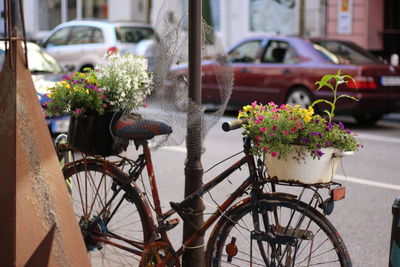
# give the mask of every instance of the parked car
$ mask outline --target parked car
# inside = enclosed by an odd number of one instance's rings
[[[338,70],[355,78],[356,84],[352,83],[340,86],[339,93],[343,93],[359,98],[357,102],[347,99],[341,99],[337,104],[337,113],[343,113],[352,114],[359,123],[372,125],[387,113],[395,112],[400,110],[400,68],[385,64],[364,49],[351,42],[336,40],[313,39],[307,40],[296,37],[272,36],[261,36],[245,39],[234,46],[228,51],[234,74],[234,87],[229,104],[231,108],[237,109],[256,100],[265,104],[271,101],[279,104],[286,103],[308,106],[316,99],[320,98],[331,99],[332,92],[327,90],[316,91],[315,83],[325,74],[336,74]],[[217,88],[215,73],[215,61],[202,61],[202,97],[204,103],[218,103],[220,98]],[[175,67],[172,74],[179,77],[187,75],[187,65]]]
[[[98,64],[102,62],[104,55],[108,52],[118,51],[122,54],[128,52],[133,54],[135,44],[142,40],[150,39],[154,38],[154,32],[150,25],[130,22],[112,22],[105,20],[74,20],[59,25],[52,30],[47,38],[41,43],[46,52],[53,56],[61,65],[72,71],[82,71],[86,68],[93,68]]]
[[[48,99],[46,96],[46,90],[49,86],[53,86],[55,82],[62,80],[63,72],[61,67],[54,58],[49,55],[41,50],[39,46],[31,42],[27,42],[28,54],[28,61],[29,67],[38,97],[42,106]],[[69,116],[64,116],[62,117],[56,117],[52,118],[46,117],[46,121],[49,127],[50,132],[53,136],[61,133],[65,133],[68,131],[69,121]],[[0,41],[0,68],[2,68],[4,62],[4,58],[5,50],[4,41]]]

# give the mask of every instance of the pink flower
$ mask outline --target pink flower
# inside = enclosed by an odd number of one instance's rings
[[[261,121],[257,119],[253,122],[255,122],[255,124],[260,124],[261,122]]]
[[[101,96],[102,99],[105,99],[106,97],[103,93]]]
[[[271,154],[272,157],[276,157],[280,154],[278,152],[274,151],[271,153]]]
[[[268,152],[269,150],[269,148],[268,147],[264,147],[263,150],[264,152]]]
[[[106,108],[109,106],[107,104],[103,104],[103,107]]]
[[[253,101],[255,102],[252,102],[252,106],[255,107],[257,106],[257,101]]]
[[[272,133],[269,133],[271,134],[268,136],[272,137],[276,134]]]
[[[257,136],[257,141],[261,141],[262,139],[262,137],[261,136]]]
[[[262,132],[266,132],[266,127],[261,127],[260,130]]]
[[[259,120],[263,120],[264,118],[264,116],[263,115],[259,115],[258,118]]]
[[[293,126],[290,131],[291,131],[292,135],[293,134],[295,133],[297,128]]]
[[[271,111],[275,113],[279,111],[278,110],[277,108],[272,108]]]
[[[150,105],[148,103],[144,103],[143,106],[144,107],[146,108]]]
[[[75,110],[75,112],[77,115],[81,113],[81,108],[80,110],[79,108]]]
[[[284,104],[283,103],[280,107],[281,110],[286,110],[286,105]]]
[[[272,101],[268,103],[268,105],[277,107],[277,105]]]
[[[282,133],[284,135],[288,135],[288,132],[285,130],[283,130]]]
[[[275,120],[278,120],[279,116],[280,115],[277,115],[273,116],[274,121]]]
[[[265,110],[265,106],[261,106],[260,108],[263,112]]]

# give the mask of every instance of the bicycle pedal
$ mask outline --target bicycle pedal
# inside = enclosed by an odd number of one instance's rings
[[[158,231],[168,231],[176,227],[179,223],[179,218],[175,218],[170,220],[169,220],[163,223],[158,229]]]
[[[168,231],[176,227],[179,223],[179,218],[175,218],[170,220],[169,220],[165,223],[166,225],[166,231]]]

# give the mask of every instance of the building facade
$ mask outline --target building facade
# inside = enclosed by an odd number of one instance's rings
[[[371,51],[384,57],[394,53],[400,54],[400,1],[396,0],[203,0],[209,9],[209,18],[224,43],[228,47],[246,36],[268,33],[277,34],[290,34],[315,37],[315,36],[350,40]],[[104,18],[112,20],[128,20],[144,22],[155,24],[157,20],[157,15],[165,0],[24,0],[26,28],[28,35],[32,39],[40,40],[51,29],[60,23],[77,18]],[[0,0],[0,14],[4,15],[2,11],[4,0]],[[0,20],[0,32],[4,27],[3,20]],[[166,0],[165,5],[174,1]]]

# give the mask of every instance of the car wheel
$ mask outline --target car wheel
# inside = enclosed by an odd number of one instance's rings
[[[309,107],[312,103],[313,102],[312,97],[308,90],[305,88],[299,87],[295,87],[297,88],[292,89],[288,95],[286,99],[286,103],[292,105],[300,105],[304,108],[305,108]]]
[[[372,126],[379,120],[383,117],[383,114],[379,113],[361,112],[359,113],[354,113],[353,116],[356,120],[359,125],[366,126]]]

